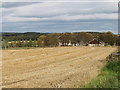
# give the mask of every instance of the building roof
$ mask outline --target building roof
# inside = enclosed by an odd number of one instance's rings
[[[90,44],[100,44],[102,43],[98,40],[94,39],[93,40],[88,43]]]

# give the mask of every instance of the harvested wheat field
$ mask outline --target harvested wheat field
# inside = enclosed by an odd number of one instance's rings
[[[106,57],[117,49],[116,47],[88,47],[84,46],[86,47],[64,47],[44,48],[31,49],[15,50],[3,50],[3,66],[2,71],[3,88],[49,88],[74,88],[81,87],[89,82],[89,81],[97,76],[100,70],[103,66],[105,63],[105,59]]]

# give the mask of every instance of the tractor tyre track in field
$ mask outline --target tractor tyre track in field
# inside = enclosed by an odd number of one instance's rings
[[[81,87],[86,84],[92,79],[98,75],[100,70],[103,66],[105,63],[105,61],[106,57],[117,49],[116,47],[91,47],[82,46],[78,47],[62,47],[44,48],[16,50],[3,50],[3,58],[2,71],[2,75],[3,87],[6,88],[74,88]]]

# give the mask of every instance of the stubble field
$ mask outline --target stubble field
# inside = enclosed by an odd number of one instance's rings
[[[33,49],[13,50],[2,50],[3,54],[2,71],[2,76],[3,88],[75,88],[82,87],[89,82],[99,74],[100,70],[103,66],[105,63],[105,61],[106,57],[117,49],[116,47],[56,47],[52,48],[41,48]]]

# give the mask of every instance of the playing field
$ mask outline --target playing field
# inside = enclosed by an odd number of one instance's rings
[[[101,69],[105,63],[105,59],[106,57],[117,49],[116,47],[86,47],[81,46],[83,47],[64,47],[44,48],[31,49],[13,50],[3,50],[3,62],[2,73],[3,87],[20,88],[57,88],[55,87],[62,88],[74,88],[81,87],[86,84],[92,79],[97,76]]]

